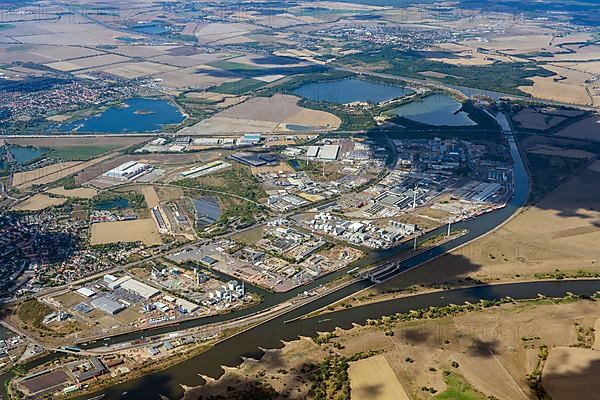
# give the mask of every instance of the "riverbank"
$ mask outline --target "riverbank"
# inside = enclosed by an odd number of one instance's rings
[[[589,346],[596,347],[593,330],[600,307],[600,302],[568,297],[561,299],[539,299],[519,301],[507,301],[503,304],[486,307],[475,304],[471,311],[453,312],[441,317],[427,317],[406,322],[395,322],[385,317],[361,326],[355,326],[348,330],[337,329],[316,339],[301,338],[284,344],[282,348],[267,351],[260,361],[246,360],[237,368],[226,368],[221,378],[191,391],[187,397],[218,395],[228,392],[234,394],[251,387],[253,383],[270,387],[278,394],[288,393],[304,399],[320,382],[311,379],[330,359],[356,359],[359,353],[367,360],[384,360],[377,364],[380,373],[382,368],[391,368],[393,381],[372,382],[379,394],[396,381],[410,398],[423,398],[457,388],[447,378],[451,374],[460,377],[464,383],[458,392],[471,392],[471,399],[483,400],[494,396],[498,398],[525,399],[534,396],[538,386],[535,371],[541,376],[544,365],[536,363],[540,349],[547,349],[550,353],[565,346],[574,346],[583,351],[594,352]],[[356,361],[346,366],[348,375],[340,381],[351,386],[353,397],[361,398],[362,388],[353,369],[359,367],[364,361]],[[600,357],[599,352],[591,354]],[[373,349],[377,351],[368,356]]]
[[[187,360],[170,368],[157,376],[148,376],[140,380],[135,380],[103,391],[107,399],[119,399],[122,392],[127,391],[136,398],[155,399],[158,392],[173,398],[179,398],[184,394],[180,385],[187,387],[197,386],[205,382],[199,375],[217,378],[223,374],[222,366],[237,366],[246,358],[260,359],[265,353],[260,349],[276,349],[282,346],[281,341],[291,341],[303,336],[313,337],[319,332],[329,332],[338,328],[349,329],[356,324],[364,324],[370,319],[377,319],[385,315],[393,315],[399,312],[445,306],[452,304],[475,303],[482,299],[491,301],[509,296],[517,300],[536,298],[540,294],[554,298],[562,297],[568,292],[580,294],[594,294],[600,287],[600,280],[571,281],[563,280],[486,286],[417,295],[406,298],[333,312],[328,318],[316,317],[305,319],[295,318],[307,314],[307,308],[321,307],[331,302],[331,297],[321,299],[314,304],[306,306],[244,331],[219,343],[193,359]],[[165,387],[162,383],[166,373],[170,377],[176,377],[176,385]],[[349,287],[345,292],[350,292],[357,287]],[[93,396],[81,398],[89,399]]]

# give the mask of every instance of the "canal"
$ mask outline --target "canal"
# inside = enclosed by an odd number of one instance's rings
[[[260,348],[275,348],[281,346],[281,342],[296,339],[299,335],[314,336],[317,331],[333,330],[336,326],[349,327],[354,323],[363,323],[368,319],[413,309],[461,303],[483,299],[491,300],[509,296],[516,299],[534,298],[540,293],[550,296],[561,296],[568,291],[576,293],[592,293],[598,290],[600,281],[574,281],[519,283],[469,288],[418,295],[391,301],[353,308],[328,314],[326,321],[316,318],[296,319],[371,286],[371,281],[361,280],[219,343],[204,353],[162,371],[112,387],[104,391],[81,398],[87,400],[104,393],[106,400],[114,400],[123,398],[144,400],[159,399],[161,395],[175,400],[183,395],[182,385],[195,386],[204,383],[200,374],[217,378],[222,374],[221,365],[232,366],[239,365],[244,357],[258,358],[263,354]],[[514,161],[514,195],[505,207],[473,219],[454,224],[452,229],[468,231],[464,235],[409,258],[402,263],[398,273],[406,271],[486,234],[506,221],[526,202],[529,188],[529,179],[515,140],[509,140],[511,154]],[[374,252],[346,269],[319,279],[311,284],[282,294],[268,293],[260,305],[228,314],[187,321],[178,325],[151,330],[152,336],[198,326],[216,323],[251,314],[268,308],[303,292],[332,281],[356,266],[365,266],[409,250],[411,243],[406,243],[389,250]],[[110,337],[105,340],[81,346],[88,349],[108,344],[115,344],[133,340],[149,335],[148,331]],[[422,240],[445,233],[446,226],[428,233]]]

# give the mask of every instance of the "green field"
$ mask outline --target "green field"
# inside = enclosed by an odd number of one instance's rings
[[[472,387],[462,376],[448,371],[444,372],[444,380],[449,387],[443,392],[433,398],[437,400],[485,400],[486,396]]]
[[[17,309],[17,315],[21,320],[26,322],[37,328],[45,328],[42,322],[45,316],[52,312],[52,309],[45,304],[41,303],[34,299],[23,302]]]
[[[57,149],[53,149],[48,155],[49,157],[60,158],[65,160],[80,161],[87,160],[108,152],[113,150],[119,147],[118,145],[98,145],[96,146],[85,146],[69,147]]]
[[[212,92],[224,94],[241,95],[260,88],[265,86],[265,82],[258,80],[250,78],[244,78],[237,81],[231,82],[226,82],[217,87],[211,89]]]

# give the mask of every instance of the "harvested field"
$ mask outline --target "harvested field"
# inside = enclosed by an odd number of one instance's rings
[[[124,242],[142,242],[147,245],[157,245],[162,244],[162,239],[156,228],[152,219],[140,219],[136,220],[98,223],[92,225],[91,230],[91,238],[90,243],[93,245]]]
[[[111,66],[102,67],[91,69],[101,71],[127,79],[133,79],[148,76],[156,75],[178,69],[176,67],[155,63],[147,62],[127,63],[129,62]]]
[[[115,53],[130,57],[146,58],[168,54],[168,51],[176,47],[171,45],[163,46],[154,46],[150,45],[146,46],[132,45],[121,45],[112,51]]]
[[[518,55],[524,55],[530,53],[537,53],[543,49],[548,49],[555,35],[549,29],[545,34],[542,29],[539,28],[535,30],[543,31],[537,34],[521,35],[500,36],[491,40],[483,46],[480,41],[470,41],[463,43],[474,49],[480,47],[484,47],[487,49],[497,50],[507,54]],[[555,47],[556,51],[561,50],[557,47]]]
[[[46,64],[48,67],[62,71],[71,71],[81,69],[94,68],[112,64],[125,62],[130,60],[129,58],[118,55],[110,54],[104,54],[96,56],[87,57],[71,60],[67,62],[62,61]]]
[[[30,171],[14,173],[12,179],[12,185],[20,189],[23,188],[27,188],[31,186],[30,182],[39,181],[44,177],[59,174],[63,171],[74,171],[75,167],[81,163],[78,162],[63,162],[36,169]]]
[[[21,174],[27,174],[17,178],[21,184],[17,185],[14,183],[15,179],[13,176],[13,186],[17,187],[20,190],[28,190],[34,185],[42,185],[54,182],[60,179],[70,176],[111,158],[111,154],[85,162],[73,163],[61,163],[61,165],[53,170],[43,169],[48,167],[41,168],[42,171],[30,171]]]
[[[207,43],[216,42],[237,37],[258,29],[255,25],[239,23],[205,23],[203,24],[199,24],[195,31],[196,36],[200,42]]]
[[[595,115],[570,125],[555,134],[557,136],[572,138],[577,139],[583,139],[596,141],[600,141],[600,116]]]
[[[48,196],[44,194],[37,194],[14,206],[12,210],[19,211],[37,211],[56,206],[64,204],[68,200],[63,198],[53,198]]]
[[[550,100],[579,105],[593,105],[593,101],[588,93],[586,89],[586,81],[591,79],[592,75],[578,71],[551,65],[545,65],[544,68],[557,74],[557,76],[543,77],[536,76],[528,79],[533,82],[533,86],[519,86],[520,90],[537,98]]]
[[[561,65],[568,68],[577,70],[583,72],[596,75],[600,75],[600,61],[588,61],[590,62],[567,63],[561,63]],[[597,57],[600,58],[600,52]]]
[[[78,46],[57,46],[42,45],[38,46],[31,46],[28,52],[45,57],[49,57],[54,58],[58,61],[62,61],[79,58],[100,55],[105,53],[89,48]]]
[[[97,193],[96,189],[90,188],[84,188],[66,189],[63,187],[57,187],[59,188],[54,188],[47,191],[49,193],[66,197],[73,198],[77,198],[90,199],[94,197]]]
[[[153,186],[143,186],[141,189],[143,195],[148,208],[151,209],[158,206],[160,202],[159,198]]]
[[[350,380],[352,396],[352,400],[369,400],[373,399],[382,400],[409,400],[409,397],[395,375],[384,355],[380,355],[351,363],[348,371]]]
[[[184,128],[180,133],[208,134],[212,133],[253,132],[269,133],[273,132],[288,131],[285,124],[295,124],[309,127],[315,130],[336,130],[342,122],[336,115],[321,111],[306,109],[297,105],[299,97],[277,94],[271,98],[263,97],[249,99],[245,102],[229,108],[206,120],[200,122],[192,127]]]
[[[121,136],[117,137],[97,135],[99,136],[65,136],[43,137],[34,137],[12,138],[6,139],[7,143],[22,146],[29,146],[42,147],[54,149],[60,149],[84,147],[103,146],[128,147],[145,141],[149,138],[130,136]]]
[[[598,377],[600,373],[600,352],[595,350],[578,348],[564,347],[556,347],[550,350],[543,372],[542,383],[544,388],[553,400],[591,399],[595,396],[591,394],[600,392],[600,381]]]
[[[150,60],[179,67],[187,67],[200,66],[223,58],[227,54],[219,53],[206,53],[202,54],[195,54],[187,56],[179,55],[172,55],[166,54],[154,57]]]

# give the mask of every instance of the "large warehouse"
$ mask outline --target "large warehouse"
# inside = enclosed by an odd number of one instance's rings
[[[133,278],[129,277],[130,276],[124,276],[114,280],[110,281],[107,285],[109,289],[113,290],[119,288],[125,282]],[[112,278],[106,278],[106,275],[105,277],[105,282],[106,280],[106,279],[110,279]]]
[[[136,294],[146,299],[147,300],[160,293],[158,289],[138,281],[134,279],[129,279],[121,283],[120,287],[131,292]]]
[[[144,173],[151,169],[150,165],[134,161],[129,161],[119,166],[104,173],[103,175],[107,177],[115,179],[124,181],[129,180],[133,180]]]
[[[112,300],[105,297],[99,297],[92,300],[90,303],[94,308],[99,309],[107,313],[112,315],[116,314],[126,308],[125,306],[117,302]]]
[[[318,155],[318,158],[322,160],[328,160],[332,161],[337,159],[340,150],[340,146],[338,145],[325,145],[321,147],[321,148]]]

